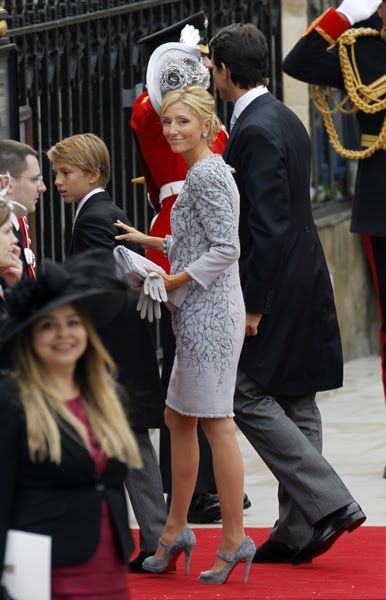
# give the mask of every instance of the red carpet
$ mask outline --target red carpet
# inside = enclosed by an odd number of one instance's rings
[[[187,578],[183,574],[183,558],[181,557],[177,566],[177,574],[171,575],[131,574],[129,580],[132,600],[245,600],[280,600],[386,600],[386,527],[362,527],[351,534],[344,534],[329,552],[316,559],[312,564],[295,567],[288,565],[252,565],[248,585],[242,583],[243,566],[238,566],[234,571],[225,585],[205,585],[198,582],[197,577],[201,571],[210,568],[220,539],[220,529],[196,529],[197,545],[192,557],[190,574]],[[269,529],[247,529],[257,546],[267,538]]]

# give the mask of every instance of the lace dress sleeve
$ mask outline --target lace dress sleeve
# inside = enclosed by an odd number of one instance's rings
[[[238,259],[240,251],[238,235],[238,225],[234,207],[238,201],[238,193],[232,176],[227,166],[219,156],[217,160],[209,159],[200,161],[196,164],[190,174],[189,183],[197,215],[209,243],[209,249],[184,270],[205,289],[226,269]]]

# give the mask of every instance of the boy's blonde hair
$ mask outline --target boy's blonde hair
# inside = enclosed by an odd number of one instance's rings
[[[111,168],[109,152],[106,145],[102,139],[91,133],[79,134],[68,137],[60,141],[50,148],[47,155],[51,162],[58,161],[62,161],[70,165],[74,165],[87,172],[95,171],[97,168],[100,172],[100,176],[99,183],[102,187],[106,187],[110,179]]]
[[[178,102],[182,103],[192,110],[201,123],[209,119],[209,129],[207,141],[209,145],[221,127],[221,123],[215,113],[215,103],[213,98],[209,92],[200,86],[192,86],[185,88],[171,91],[166,94],[163,99],[161,109],[161,119],[169,107]]]

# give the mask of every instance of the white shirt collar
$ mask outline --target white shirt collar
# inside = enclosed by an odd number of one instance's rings
[[[260,85],[256,87],[249,90],[244,94],[238,98],[234,105],[234,108],[231,119],[231,128],[233,127],[236,121],[240,115],[250,103],[258,97],[268,92],[267,86]]]
[[[12,210],[11,213],[11,220],[12,224],[16,231],[18,231],[20,227],[17,216],[15,214]]]
[[[77,207],[74,219],[74,223],[81,209],[84,205],[88,199],[97,193],[103,192],[106,190],[102,187],[97,187],[85,195],[80,201]]]

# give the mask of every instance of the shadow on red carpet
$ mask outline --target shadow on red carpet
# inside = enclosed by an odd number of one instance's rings
[[[132,600],[280,600],[386,600],[386,527],[362,527],[351,534],[344,534],[329,552],[314,560],[312,564],[294,567],[290,565],[252,565],[248,585],[243,584],[243,565],[239,565],[233,572],[225,585],[205,585],[198,582],[197,578],[200,572],[211,567],[220,538],[220,528],[196,529],[197,545],[192,556],[190,575],[185,577],[183,573],[183,558],[181,557],[177,565],[177,573],[173,575],[129,574],[129,582]],[[269,529],[250,529],[246,531],[258,546],[268,537]]]

